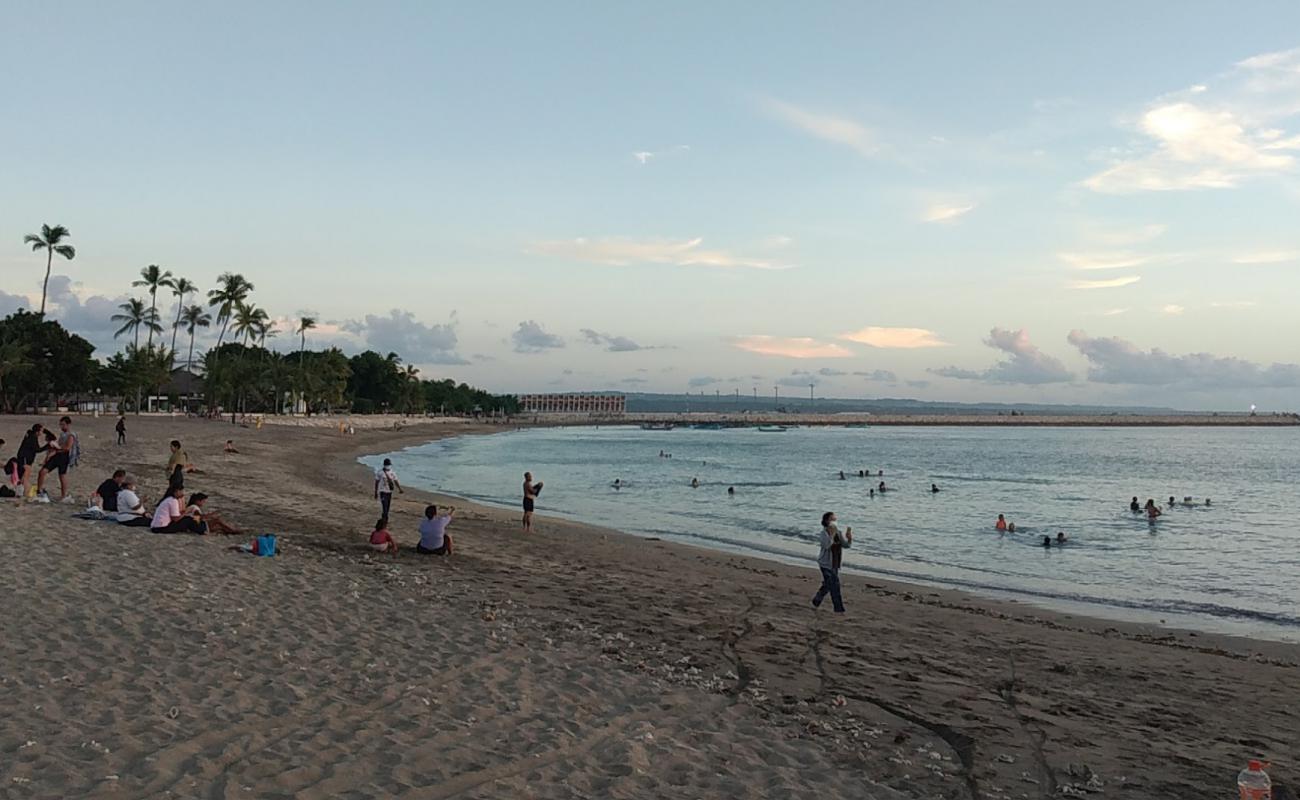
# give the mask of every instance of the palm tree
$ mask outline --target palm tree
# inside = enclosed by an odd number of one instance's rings
[[[150,315],[156,324],[157,319],[156,306],[156,294],[159,288],[172,287],[172,273],[163,270],[158,266],[152,264],[141,270],[141,279],[132,282],[132,286],[147,286],[151,299]],[[150,326],[149,334],[147,340],[147,347],[152,347],[152,336],[154,332],[153,326]],[[161,333],[161,325],[157,329]]]
[[[51,226],[43,224],[40,234],[29,234],[24,237],[24,244],[31,244],[33,252],[47,251],[47,269],[43,285],[40,315],[44,316],[48,283],[52,267],[52,256],[56,253],[68,260],[74,259],[76,253],[75,248],[67,244],[62,244],[63,240],[70,237],[69,229],[61,225]]]
[[[197,286],[187,279],[183,277],[176,277],[171,281],[171,286],[174,294],[178,300],[176,319],[173,325],[173,335],[171,344],[171,348],[174,353],[175,350],[176,335],[181,323],[181,315],[184,309],[185,296],[197,290]]]
[[[180,321],[186,328],[190,338],[189,352],[187,360],[187,371],[192,371],[193,352],[195,336],[197,328],[211,326],[211,317],[202,306],[195,304],[184,309],[181,314]]]
[[[114,334],[115,338],[129,332],[134,334],[134,349],[138,350],[138,331],[141,326],[148,326],[151,321],[150,312],[144,305],[142,300],[138,298],[133,298],[118,306],[122,313],[112,315],[111,321],[117,323],[124,323]]]
[[[217,320],[221,325],[217,348],[219,350],[236,306],[245,300],[254,287],[240,274],[226,272],[218,277],[219,287],[208,292],[209,305],[218,308]]]
[[[240,302],[235,306],[232,331],[235,335],[240,336],[243,344],[247,346],[253,337],[257,335],[259,330],[267,321],[269,317],[266,311],[257,307],[253,304]]]
[[[317,321],[315,317],[308,315],[300,316],[299,324],[295,332],[299,333],[301,338],[300,349],[300,369],[303,362],[303,355],[305,351],[305,335],[307,331],[317,327]]]

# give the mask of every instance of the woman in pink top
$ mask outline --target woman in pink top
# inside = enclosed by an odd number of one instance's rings
[[[173,486],[166,497],[158,506],[151,523],[151,531],[155,533],[182,533],[205,534],[207,530],[207,525],[193,516],[183,513],[181,505],[181,499],[185,493],[183,487]]]
[[[396,555],[398,549],[398,545],[387,529],[388,525],[388,519],[386,516],[378,519],[375,526],[375,529],[370,536],[369,544],[371,549],[380,552],[386,552]]]

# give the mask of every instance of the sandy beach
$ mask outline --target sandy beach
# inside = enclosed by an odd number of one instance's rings
[[[369,473],[355,458],[443,436],[494,432],[499,427],[429,423],[382,431],[390,420],[355,420],[356,435],[339,434],[330,420],[247,429],[221,421],[128,417],[128,445],[113,446],[112,419],[78,418],[84,458],[71,477],[77,505],[0,503],[0,553],[7,598],[0,666],[0,797],[217,797],[626,798],[838,797],[1049,798],[1057,797],[1218,798],[1235,796],[1235,775],[1253,756],[1269,760],[1276,788],[1300,784],[1300,646],[1108,622],[927,588],[845,576],[846,616],[814,611],[807,602],[818,582],[811,558],[807,569],[645,539],[548,518],[543,495],[535,534],[523,536],[514,513],[463,504],[453,527],[458,553],[449,559],[415,555],[416,526],[429,496],[411,489],[394,499],[392,533],[406,548],[395,558],[370,554],[364,543],[377,514]],[[187,489],[210,493],[210,508],[253,533],[278,533],[282,555],[257,559],[229,549],[250,537],[159,536],[70,516],[118,465],[138,475],[151,508],[166,484],[167,440],[178,437],[203,473],[187,478]],[[33,418],[5,417],[0,432],[13,448]],[[221,454],[228,437],[241,452]]]

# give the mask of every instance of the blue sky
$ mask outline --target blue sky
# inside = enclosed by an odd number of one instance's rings
[[[1299,295],[1300,9],[1294,3],[1064,4],[633,4],[231,3],[216,5],[53,3],[43,7],[41,25],[14,26],[0,51],[5,124],[0,127],[0,312],[38,301],[43,260],[20,242],[43,223],[68,225],[79,257],[56,266],[52,310],[108,351],[114,346],[106,317],[141,267],[154,262],[208,288],[222,270],[242,271],[257,287],[252,299],[285,321],[307,310],[326,320],[314,342],[398,350],[430,376],[447,375],[502,390],[762,391],[817,382],[822,395],[1004,401],[1150,403],[1196,408],[1300,407],[1300,351],[1293,308]],[[24,7],[3,3],[10,20]]]

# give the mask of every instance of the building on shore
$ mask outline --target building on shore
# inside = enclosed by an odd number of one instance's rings
[[[620,393],[562,393],[558,394],[537,394],[519,395],[520,412],[535,413],[584,414],[601,415],[623,415],[626,410],[626,396]]]

